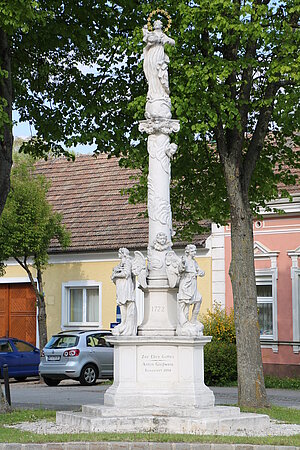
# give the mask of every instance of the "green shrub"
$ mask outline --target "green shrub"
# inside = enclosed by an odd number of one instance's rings
[[[237,363],[236,344],[229,342],[213,341],[207,344],[204,349],[204,374],[205,384],[212,386],[216,385],[221,386],[231,384],[237,380]]]
[[[236,382],[237,378],[237,362],[236,343],[234,319],[234,315],[233,310],[227,312],[217,303],[212,310],[207,312],[205,316],[201,317],[201,321],[204,326],[204,335],[212,336],[212,342],[208,344],[204,347],[204,373],[205,383],[210,386],[215,385],[227,385]]]
[[[212,310],[209,310],[206,315],[201,317],[201,321],[204,326],[204,335],[211,336],[213,337],[213,340],[218,341],[236,343],[236,337],[234,319],[234,312],[232,308],[228,313],[220,304],[215,304]]]

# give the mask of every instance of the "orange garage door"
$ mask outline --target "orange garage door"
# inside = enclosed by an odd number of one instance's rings
[[[15,284],[0,284],[0,336],[5,336],[14,337],[25,340],[35,345],[36,343],[36,300],[33,288],[29,283],[17,283]]]

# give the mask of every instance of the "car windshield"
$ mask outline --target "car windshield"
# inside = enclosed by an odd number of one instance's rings
[[[70,335],[65,335],[61,336],[60,335],[56,336],[52,336],[52,337],[48,343],[46,344],[45,348],[66,348],[73,347],[77,345],[79,339],[78,336]]]

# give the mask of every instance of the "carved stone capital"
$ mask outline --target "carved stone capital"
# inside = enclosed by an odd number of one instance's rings
[[[150,135],[151,134],[155,134],[162,133],[168,135],[174,132],[178,132],[180,128],[180,124],[179,120],[171,119],[165,119],[161,118],[163,119],[153,119],[143,120],[139,122],[139,130],[140,132],[144,132]]]

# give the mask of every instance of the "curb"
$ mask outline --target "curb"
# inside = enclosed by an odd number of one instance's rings
[[[280,450],[296,450],[300,447],[290,446],[258,445],[244,444],[232,444],[188,443],[171,443],[139,442],[70,442],[68,443],[50,443],[36,444],[30,443],[26,444],[10,443],[4,443],[0,444],[0,450]]]

